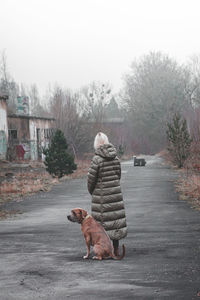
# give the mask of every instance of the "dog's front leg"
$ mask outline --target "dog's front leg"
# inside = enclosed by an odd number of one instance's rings
[[[87,249],[87,254],[82,258],[87,259],[89,257],[90,253],[90,237],[86,236],[84,236],[85,238]]]

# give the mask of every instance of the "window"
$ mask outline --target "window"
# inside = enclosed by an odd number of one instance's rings
[[[12,140],[17,139],[17,130],[13,129],[9,129],[8,131],[9,135],[9,139]]]
[[[51,128],[47,128],[49,129],[44,129],[44,137],[47,139],[51,139],[53,134],[53,129]]]

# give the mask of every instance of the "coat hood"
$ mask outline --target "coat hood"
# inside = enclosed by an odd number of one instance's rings
[[[110,160],[114,159],[117,155],[117,152],[115,147],[111,144],[104,144],[102,145],[96,149],[95,154],[100,156],[106,159]]]

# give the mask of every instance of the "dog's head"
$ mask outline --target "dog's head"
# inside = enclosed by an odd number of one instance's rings
[[[71,211],[71,215],[69,215],[67,216],[68,220],[70,220],[72,222],[76,222],[81,224],[84,219],[85,219],[88,214],[87,211],[83,210],[85,209],[80,208],[76,208]]]

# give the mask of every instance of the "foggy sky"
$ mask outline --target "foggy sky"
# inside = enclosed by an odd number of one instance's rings
[[[142,55],[154,51],[161,51],[184,63],[192,54],[200,54],[200,41],[199,37],[200,27],[200,0],[194,0],[16,0],[0,0],[0,51],[5,49],[7,57],[8,68],[10,73],[18,83],[23,83],[29,85],[33,83],[37,84],[41,93],[44,93],[49,84],[53,85],[57,83],[64,87],[75,89],[89,83],[94,80],[110,82],[116,92],[122,87],[122,77],[129,69],[131,62]]]

